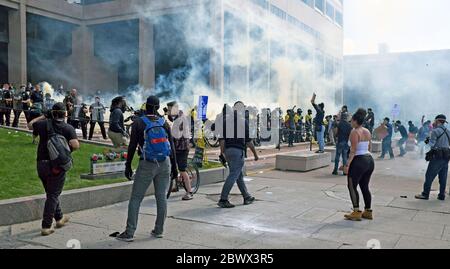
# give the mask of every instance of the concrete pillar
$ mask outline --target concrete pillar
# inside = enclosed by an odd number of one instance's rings
[[[155,66],[154,43],[154,39],[153,41],[154,33],[153,26],[152,22],[146,19],[142,18],[139,21],[139,84],[144,87],[148,89],[153,88],[155,84]]]
[[[25,84],[27,83],[27,51],[26,28],[26,0],[21,0],[19,6],[19,10],[9,10],[9,39],[8,52],[9,56],[8,65],[9,81],[16,85]]]
[[[73,31],[72,55],[67,60],[66,64],[68,68],[66,72],[69,78],[73,78],[69,83],[68,87],[73,88],[77,88],[82,94],[93,93],[97,91],[118,91],[118,86],[117,71],[115,67],[109,65],[99,60],[94,53],[94,34],[91,28],[85,25],[81,25]]]

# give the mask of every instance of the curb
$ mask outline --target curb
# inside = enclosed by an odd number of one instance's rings
[[[129,200],[132,188],[132,182],[119,183],[74,190],[66,191],[60,196],[61,205],[63,212],[68,213],[111,205]],[[45,201],[45,195],[36,195],[27,197],[4,200],[0,201],[0,237],[3,232],[8,231],[8,227],[1,227],[16,224],[33,221],[41,219]],[[224,168],[217,168],[200,171],[201,185],[205,185],[223,182],[228,174],[228,170]],[[146,192],[146,196],[154,194],[153,184]]]

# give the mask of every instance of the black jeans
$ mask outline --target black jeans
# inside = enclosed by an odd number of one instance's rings
[[[90,140],[92,139],[94,130],[95,128],[96,123],[98,123],[100,127],[103,138],[103,139],[107,139],[106,131],[104,126],[104,122],[102,122],[90,121],[89,139]]]
[[[14,110],[14,118],[12,127],[16,127],[17,129],[19,122],[20,116],[22,112],[22,110]]]
[[[87,132],[87,121],[81,121],[80,123],[80,127],[82,131],[82,135],[84,140],[87,140],[88,137],[86,136],[88,135]]]
[[[2,111],[0,113],[0,125],[10,126],[10,119],[11,113],[11,109],[1,109]],[[5,117],[5,121],[4,119]]]
[[[62,192],[64,186],[65,180],[65,172],[61,172],[56,174],[53,173],[49,161],[38,161],[37,166],[38,175],[41,180],[45,190],[46,194],[46,198],[44,210],[43,215],[42,228],[46,229],[51,228],[54,218],[57,222],[63,218],[63,214],[60,207],[59,197]]]
[[[371,155],[365,155],[361,156],[355,156],[349,168],[348,181],[348,187],[350,194],[351,199],[354,209],[359,208],[359,196],[357,188],[359,184],[363,196],[365,205],[365,209],[371,209],[371,205],[372,199],[371,193],[369,189],[370,180],[375,167],[374,161]]]

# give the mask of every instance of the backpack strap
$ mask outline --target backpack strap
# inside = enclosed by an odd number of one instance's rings
[[[447,136],[449,142],[450,142],[450,138],[447,132],[447,129],[441,126],[442,127],[438,127],[444,131],[438,138],[437,136],[436,143],[437,143],[444,134]]]
[[[153,126],[152,122],[150,120],[147,116],[142,116],[141,118],[146,125],[146,129],[150,127],[148,126]]]
[[[443,136],[444,133],[446,135],[448,139],[449,144],[450,142],[450,137],[447,131],[448,131],[448,129],[444,127],[441,127],[441,130],[442,128],[444,132],[441,136]]]
[[[49,136],[51,136],[55,135],[54,126],[53,128],[53,123],[49,118],[47,121],[47,132]]]

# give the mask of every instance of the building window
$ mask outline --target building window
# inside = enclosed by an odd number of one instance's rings
[[[269,5],[269,4],[268,0],[252,0],[255,4],[263,8],[264,9],[268,9]]]
[[[271,12],[278,17],[284,20],[286,20],[286,14],[287,16],[286,12],[274,5],[271,5]]]
[[[325,13],[325,0],[315,0],[315,7],[323,13]]]
[[[335,17],[335,22],[342,27],[343,27],[343,17],[342,12],[336,10]]]
[[[302,0],[302,2],[311,7],[315,6],[314,5],[314,0]]]
[[[326,16],[330,18],[330,19],[334,21],[335,17],[335,9],[333,5],[329,2],[327,2],[326,5]]]

